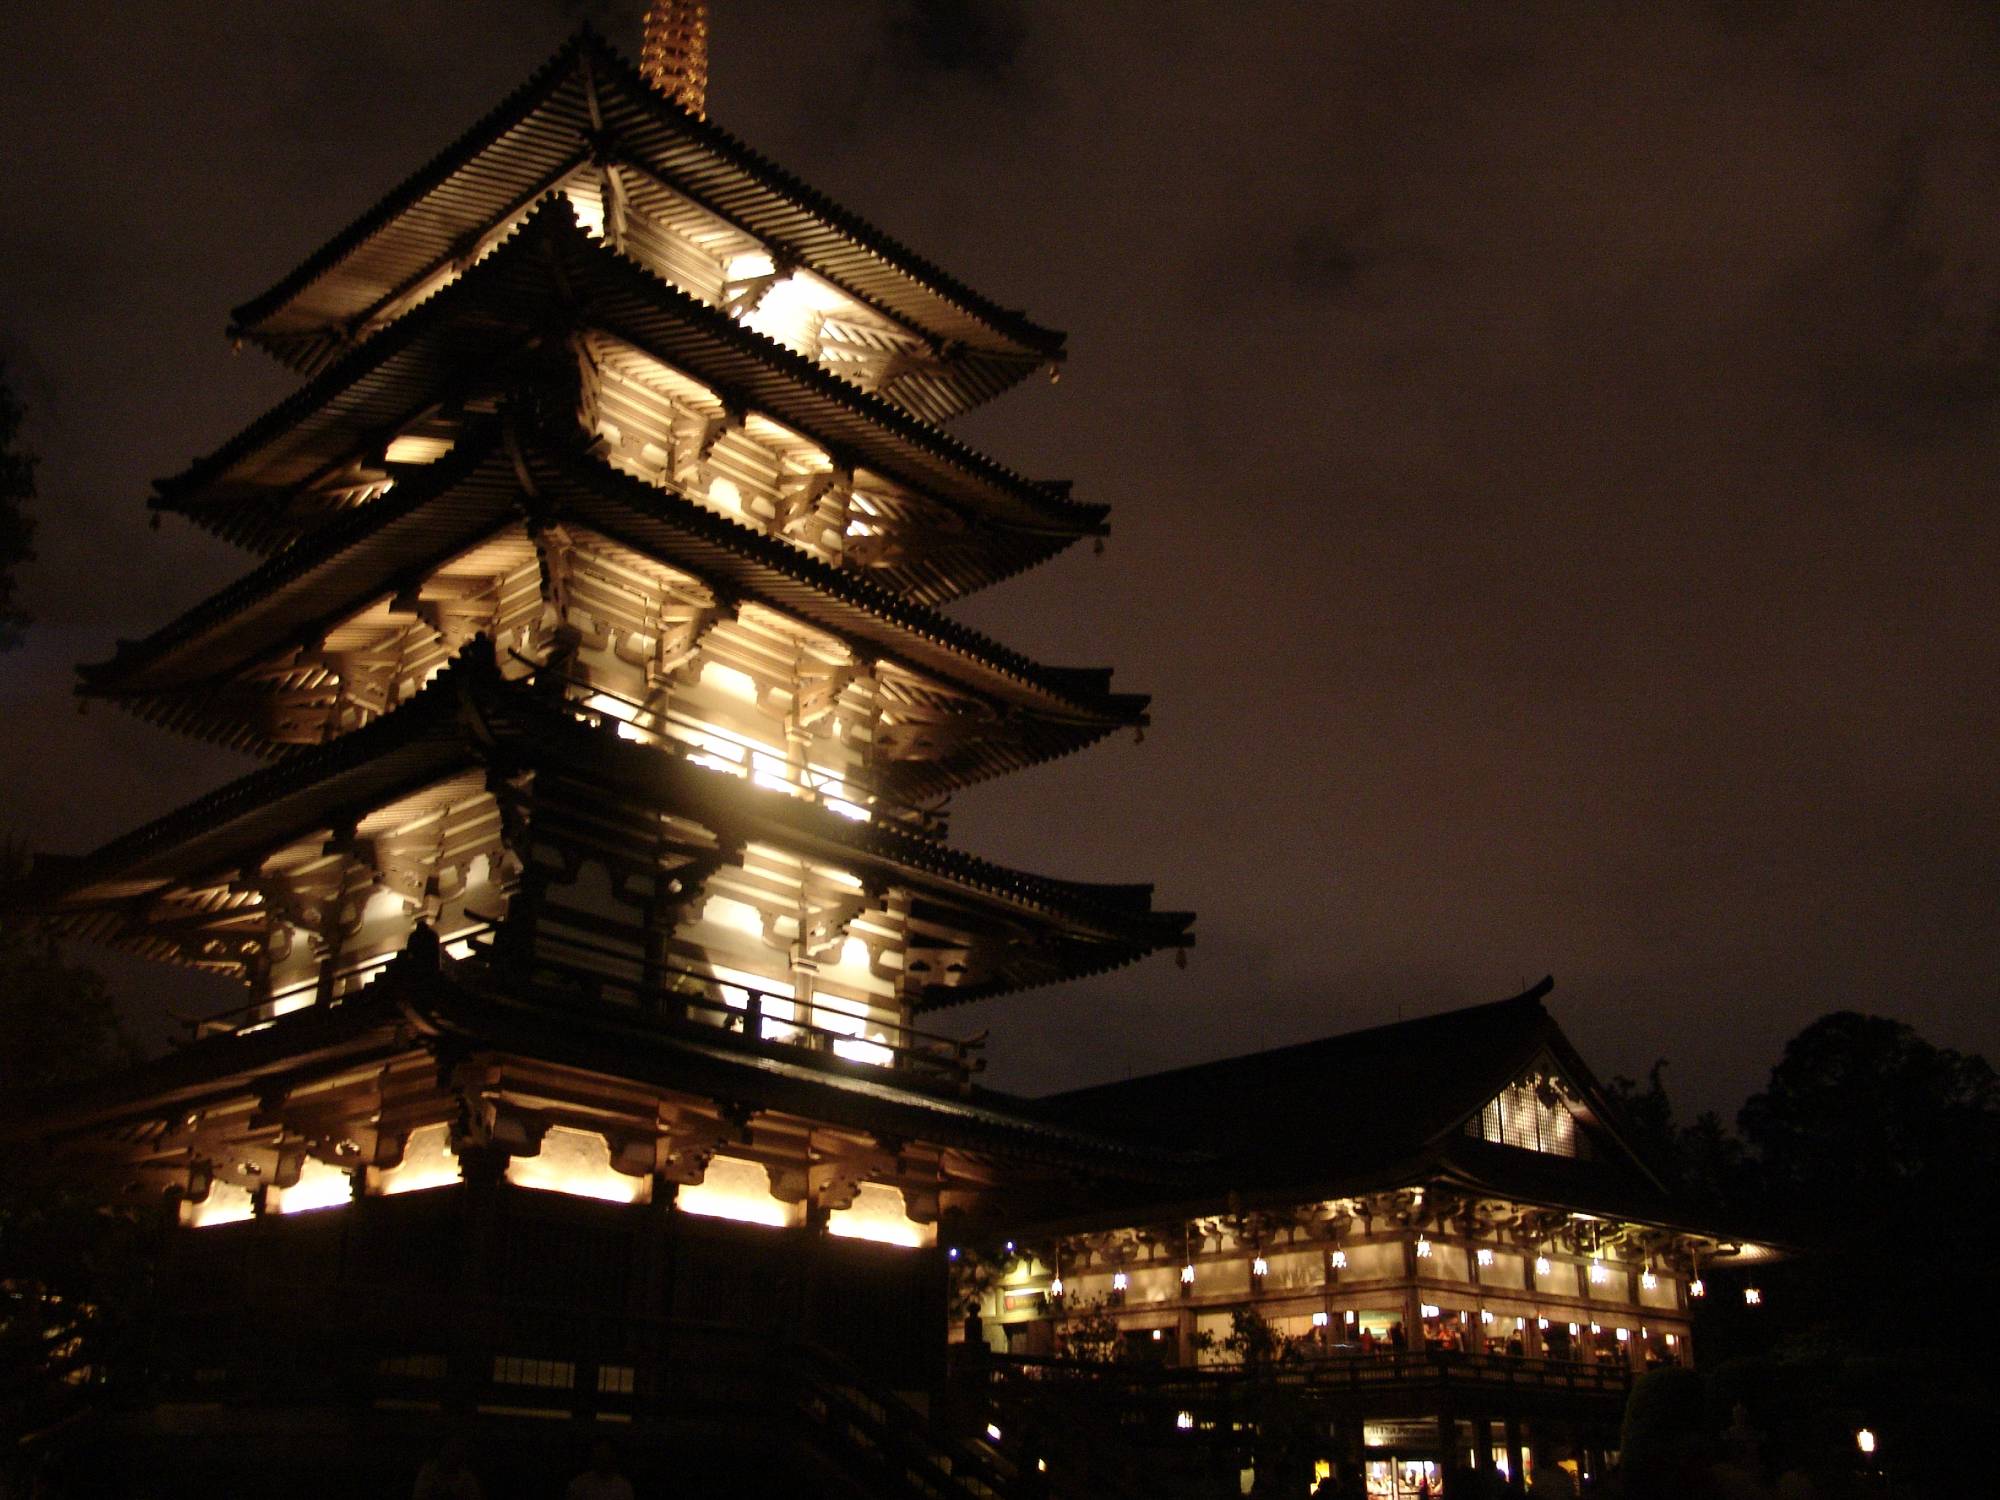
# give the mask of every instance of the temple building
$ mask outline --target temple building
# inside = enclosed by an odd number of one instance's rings
[[[1483,1469],[1525,1481],[1558,1466],[1580,1481],[1614,1454],[1631,1380],[1650,1368],[1694,1362],[1693,1312],[1717,1271],[1754,1273],[1775,1251],[1694,1221],[1631,1143],[1613,1105],[1542,1004],[1551,982],[1499,1002],[1037,1100],[1045,1118],[1168,1156],[1166,1171],[1058,1201],[1030,1188],[1036,1224],[960,1279],[978,1310],[989,1397],[1032,1445],[1083,1462],[1078,1435],[1119,1432],[1164,1468],[1227,1480],[1258,1455],[1245,1430],[1297,1428],[1290,1454],[1300,1476],[1353,1473],[1377,1496],[1439,1495],[1446,1471]],[[1728,1292],[1745,1295],[1745,1275],[1728,1274]]]
[[[1446,1467],[1598,1462],[1635,1371],[1693,1357],[1689,1304],[1707,1267],[1759,1254],[1681,1216],[1534,993],[1489,1007],[1032,1102],[980,1087],[981,1042],[943,1029],[952,1005],[1085,977],[1192,944],[1190,913],[1155,910],[1150,890],[1004,869],[948,842],[951,794],[1144,726],[1147,705],[1097,669],[1040,664],[951,620],[940,608],[1106,533],[1106,509],[968,448],[941,425],[1062,360],[1063,338],[961,284],[708,123],[703,7],[655,5],[640,66],[588,30],[383,201],[234,314],[232,333],[298,372],[298,391],[158,488],[152,504],[254,554],[240,580],[82,674],[85,696],[264,762],[244,777],[83,857],[44,857],[10,898],[65,934],[231,978],[243,997],[165,1058],[13,1120],[112,1201],[171,1219],[144,1341],[107,1369],[99,1450],[177,1494],[278,1481],[305,1495],[399,1483],[444,1430],[478,1434],[488,1494],[546,1493],[578,1434],[619,1433],[634,1469],[739,1491],[746,1461],[775,1491],[924,1496],[1161,1492],[1272,1466],[1271,1389],[1299,1393],[1299,1461],[1369,1463],[1374,1494],[1413,1495]]]

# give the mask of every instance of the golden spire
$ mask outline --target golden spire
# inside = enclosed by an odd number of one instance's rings
[[[695,115],[704,119],[708,64],[708,24],[706,0],[651,0],[644,16],[640,68],[653,86]]]

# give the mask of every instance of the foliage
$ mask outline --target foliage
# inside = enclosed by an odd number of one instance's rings
[[[1119,1326],[1103,1299],[1091,1299],[1078,1304],[1061,1322],[1057,1330],[1058,1353],[1063,1358],[1086,1363],[1109,1364],[1122,1359],[1126,1346]]]
[[[5,364],[0,362],[0,651],[19,643],[20,632],[29,619],[15,603],[17,567],[33,558],[32,540],[34,522],[26,507],[36,494],[35,477],[36,457],[15,447],[23,420],[23,409],[7,383]]]
[[[1929,1044],[1905,1023],[1843,1010],[1814,1021],[1788,1043],[1765,1088],[1739,1112],[1740,1139],[1707,1114],[1686,1128],[1677,1124],[1658,1064],[1643,1087],[1623,1078],[1611,1085],[1636,1145],[1720,1226],[1786,1243],[1794,1254],[1755,1273],[1765,1298],[1754,1311],[1730,1293],[1745,1278],[1724,1276],[1697,1312],[1696,1341],[1711,1388],[1710,1418],[1742,1399],[1785,1456],[1835,1468],[1850,1461],[1853,1427],[1873,1424],[1908,1476],[1956,1451],[1958,1433],[1998,1400],[1983,1347],[1965,1337],[1965,1308],[1946,1292],[1991,1264],[1990,1227],[2000,1215],[2000,1187],[1991,1165],[2000,1153],[2000,1084],[1985,1059]]]
[[[1254,1308],[1238,1308],[1231,1311],[1231,1331],[1222,1341],[1221,1347],[1238,1363],[1254,1368],[1276,1362],[1286,1350],[1288,1341]]]
[[[1620,1439],[1621,1468],[1628,1494],[1670,1496],[1694,1491],[1696,1478],[1709,1466],[1713,1442],[1703,1378],[1691,1369],[1666,1367],[1646,1372],[1634,1385],[1627,1403]]]
[[[69,1162],[55,1158],[16,1124],[15,1131],[0,1130],[0,1432],[29,1435],[59,1422],[80,1405],[110,1344],[120,1337],[141,1305],[157,1215],[107,1212]],[[68,963],[45,934],[0,908],[0,1101],[11,1111],[133,1059],[101,976]],[[0,848],[0,885],[7,882],[23,864],[17,848]]]
[[[1624,1126],[1640,1156],[1666,1179],[1684,1200],[1711,1212],[1724,1208],[1741,1196],[1745,1150],[1716,1113],[1703,1111],[1690,1126],[1678,1125],[1665,1083],[1666,1059],[1659,1059],[1649,1068],[1644,1089],[1628,1077],[1613,1077],[1606,1089],[1619,1107]]]
[[[2000,1082],[1984,1059],[1929,1045],[1908,1024],[1843,1010],[1818,1020],[1789,1042],[1766,1090],[1746,1102],[1738,1121],[1757,1166],[1761,1187],[1810,1211],[1846,1202],[1861,1183],[1874,1201],[1920,1199],[1937,1193],[1953,1196],[1974,1183],[1967,1172],[1986,1180],[2000,1114]]]
[[[1028,1258],[992,1233],[968,1225],[963,1215],[953,1209],[939,1223],[940,1236],[950,1244],[949,1274],[952,1317],[959,1318],[975,1313],[985,1298],[1011,1270]]]

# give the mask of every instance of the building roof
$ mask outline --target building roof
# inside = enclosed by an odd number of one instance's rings
[[[324,516],[324,510],[298,516],[286,504],[299,487],[385,440],[411,418],[443,403],[462,404],[475,390],[497,395],[524,352],[566,329],[594,328],[611,334],[819,443],[849,462],[941,502],[975,527],[948,570],[913,568],[904,585],[937,603],[1046,559],[1081,535],[1103,534],[1107,507],[1070,501],[1065,485],[1031,481],[655,276],[583,231],[566,199],[542,202],[499,247],[457,281],[369,339],[182,474],[158,481],[154,507],[187,515],[226,538],[264,551],[285,544]]]
[[[1548,979],[1510,999],[1055,1095],[1038,1102],[1057,1119],[1201,1156],[1205,1163],[1188,1180],[1193,1194],[1231,1192],[1266,1202],[1367,1191],[1437,1179],[1526,1201],[1671,1224],[1675,1210],[1663,1182],[1632,1147],[1609,1099],[1541,1002],[1554,985]],[[1562,1157],[1476,1140],[1464,1128],[1491,1099],[1538,1062],[1553,1065],[1579,1094],[1581,1122],[1595,1149],[1587,1159]]]
[[[828,1125],[1079,1172],[1111,1172],[1125,1180],[1161,1180],[1181,1165],[1173,1156],[1052,1122],[1017,1097],[968,1085],[960,1087],[834,1056],[693,1025],[675,1028],[607,1006],[590,1007],[567,995],[559,1013],[459,963],[437,968],[404,956],[377,975],[364,990],[333,1005],[307,1007],[243,1032],[218,1032],[130,1069],[69,1088],[60,1100],[34,1100],[11,1121],[0,1116],[0,1138],[29,1135],[51,1141],[108,1131],[170,1113],[210,1108],[281,1081],[288,1087],[446,1046],[458,1060],[490,1053],[533,1059],[632,1083],[682,1090],[755,1108],[783,1111]]]
[[[586,451],[577,431],[491,419],[468,429],[452,453],[411,473],[387,494],[348,512],[139,642],[121,643],[112,660],[81,668],[84,693],[119,699],[157,722],[246,749],[270,752],[231,679],[495,536],[525,528],[530,508],[544,521],[564,520],[703,580],[726,596],[762,604],[836,636],[872,658],[891,661],[1011,710],[1007,718],[938,762],[909,765],[898,794],[918,798],[1074,751],[1116,728],[1144,724],[1146,697],[1110,692],[1110,670],[1043,666],[851,569],[836,569],[790,543],[624,473]]]
[[[388,299],[466,254],[469,241],[594,161],[633,161],[706,209],[867,304],[928,336],[954,357],[938,392],[942,415],[988,397],[1063,352],[1063,337],[981,295],[648,85],[637,69],[586,27],[501,104],[268,291],[235,309],[234,329],[303,371],[319,367]]]
[[[565,770],[604,790],[812,858],[835,860],[1015,930],[1026,921],[1038,934],[996,947],[993,975],[986,981],[932,985],[917,1002],[921,1010],[1118,968],[1160,948],[1191,946],[1192,914],[1152,911],[1150,886],[1065,881],[1001,867],[886,822],[858,823],[819,806],[747,786],[738,779],[581,722],[525,684],[505,682],[483,637],[410,701],[361,729],[246,776],[79,859],[38,859],[29,880],[10,894],[14,903],[48,912],[80,936],[115,941],[142,900],[174,885],[218,879],[317,829],[349,825],[372,808],[482,765]]]

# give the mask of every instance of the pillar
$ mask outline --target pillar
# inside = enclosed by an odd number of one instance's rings
[[[470,1416],[480,1391],[491,1381],[493,1351],[490,1325],[495,1288],[494,1245],[498,1234],[507,1154],[496,1147],[467,1144],[459,1146],[457,1152],[463,1186],[455,1247],[457,1262],[451,1347],[447,1356],[446,1410],[456,1416]]]

